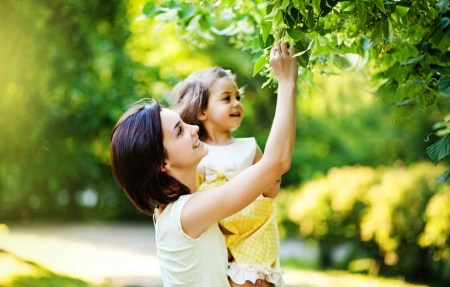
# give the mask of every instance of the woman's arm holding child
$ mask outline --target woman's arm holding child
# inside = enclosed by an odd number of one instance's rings
[[[277,194],[278,195],[280,188],[281,181],[281,177],[278,179],[272,184],[262,193],[264,197],[276,198]],[[254,160],[253,164],[257,163],[262,157],[263,155],[261,150],[257,144],[256,147],[256,151]]]

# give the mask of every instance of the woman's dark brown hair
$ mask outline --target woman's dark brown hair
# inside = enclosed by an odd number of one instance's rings
[[[136,103],[124,113],[117,123],[112,133],[111,137],[110,154],[113,174],[116,180],[136,207],[141,211],[148,215],[153,215],[154,205],[165,205],[176,200],[182,195],[190,193],[189,189],[179,181],[162,170],[164,166],[167,155],[163,145],[163,132],[160,114],[161,110],[159,103],[151,100],[144,100]]]

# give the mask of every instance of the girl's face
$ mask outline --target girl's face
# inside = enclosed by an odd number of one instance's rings
[[[163,133],[163,144],[168,156],[166,163],[170,164],[165,168],[181,168],[192,167],[196,168],[201,159],[208,153],[207,149],[199,139],[198,135],[199,127],[194,125],[189,125],[183,122],[177,113],[168,109],[163,108],[161,111],[161,118]]]
[[[215,128],[228,131],[238,128],[242,120],[244,113],[244,108],[241,102],[240,103],[241,98],[235,82],[232,79],[225,77],[215,80],[209,91],[209,98],[207,107],[199,118],[203,123],[205,127],[212,126]]]

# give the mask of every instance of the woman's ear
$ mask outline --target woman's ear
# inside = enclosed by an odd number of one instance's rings
[[[197,119],[201,121],[205,121],[207,119],[207,115],[205,111],[202,111],[202,113],[201,111],[197,117]]]
[[[170,163],[166,162],[165,162],[163,167],[161,169],[162,172],[167,172],[170,168]]]

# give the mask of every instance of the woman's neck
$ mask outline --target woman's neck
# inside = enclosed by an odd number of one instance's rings
[[[196,167],[192,168],[187,168],[179,170],[172,167],[169,173],[169,174],[183,184],[189,188],[191,194],[195,192],[196,190]]]

